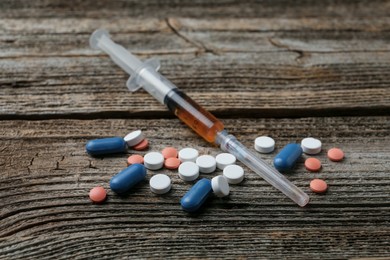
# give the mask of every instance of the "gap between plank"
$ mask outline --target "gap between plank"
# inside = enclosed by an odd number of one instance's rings
[[[222,111],[209,111],[218,118],[292,118],[315,117],[330,117],[353,116],[383,116],[390,115],[390,107],[386,106],[378,106],[374,107],[364,107],[336,108],[314,109],[234,109],[230,109]],[[41,120],[64,119],[76,119],[80,120],[103,119],[167,119],[176,118],[170,111],[156,111],[152,110],[133,113],[129,113],[128,111],[108,111],[85,113],[80,112],[57,114],[6,114],[0,115],[0,120]]]

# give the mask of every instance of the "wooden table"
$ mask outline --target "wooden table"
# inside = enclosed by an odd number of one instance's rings
[[[1,121],[0,162],[0,259],[158,258],[288,258],[317,259],[390,257],[390,44],[390,1],[319,1],[315,2],[261,1],[182,1],[83,1],[10,1],[0,2],[0,117]],[[323,150],[319,156],[324,168],[318,173],[311,173],[304,169],[303,158],[287,177],[311,196],[311,203],[302,209],[246,168],[246,179],[241,185],[231,186],[231,195],[226,199],[210,198],[199,214],[191,215],[181,211],[179,200],[192,185],[179,179],[176,171],[164,170],[148,173],[148,180],[154,173],[164,173],[172,177],[173,191],[163,196],[151,194],[147,180],[122,198],[109,191],[107,202],[94,206],[88,199],[89,189],[100,184],[107,189],[110,178],[125,167],[127,154],[94,159],[85,153],[85,144],[90,139],[124,135],[135,129],[142,129],[150,142],[150,151],[158,151],[166,146],[194,147],[204,154],[215,155],[221,151],[201,139],[144,91],[129,93],[124,85],[128,76],[103,53],[90,48],[88,42],[91,32],[101,27],[109,30],[113,38],[143,59],[157,56],[162,62],[161,72],[187,94],[224,121],[226,128],[251,149],[256,136],[268,135],[277,140],[277,150],[272,154],[262,156],[268,163],[285,144],[310,136],[318,138],[323,142]],[[326,195],[313,195],[308,186],[312,178],[324,178],[330,186]],[[340,146],[346,153],[345,161],[338,163],[330,162],[326,157],[326,149]],[[219,173],[201,175],[207,179]]]

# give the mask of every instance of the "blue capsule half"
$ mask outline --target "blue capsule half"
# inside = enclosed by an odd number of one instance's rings
[[[183,209],[184,210],[188,212],[194,212],[198,210],[206,200],[211,193],[212,191],[211,181],[209,179],[203,178],[196,183],[182,198],[181,201],[181,205]]]
[[[274,165],[277,170],[282,171],[286,171],[292,169],[296,162],[300,157],[302,154],[302,150],[301,145],[294,143],[289,143],[278,153],[274,159]]]
[[[111,178],[110,183],[110,189],[116,193],[120,193],[118,194],[124,193],[130,191],[133,187],[146,178],[146,168],[141,164],[132,164]]]
[[[96,139],[88,141],[86,145],[86,149],[87,153],[93,156],[97,156],[102,155],[117,153],[122,153],[127,151],[126,143],[123,138],[119,137],[110,137],[112,138],[108,138]]]

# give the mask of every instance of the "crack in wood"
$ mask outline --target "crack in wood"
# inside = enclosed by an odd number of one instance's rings
[[[79,187],[80,183],[80,177],[81,177],[80,173],[77,173],[76,176],[76,184],[75,182],[76,187]]]
[[[35,157],[31,157],[33,158],[30,160],[29,166],[32,166],[33,164],[33,160],[34,162]]]
[[[290,46],[281,43],[271,37],[267,37],[268,41],[274,46],[278,48],[281,48],[298,54],[298,55],[295,59],[295,61],[299,63],[303,63],[303,59],[309,57],[310,57],[310,53],[300,49],[292,48]]]
[[[198,56],[203,53],[210,53],[214,55],[220,55],[221,53],[222,52],[214,48],[210,48],[205,45],[204,43],[197,41],[194,40],[184,34],[180,32],[179,23],[176,19],[172,18],[166,18],[165,20],[167,25],[171,30],[172,32],[178,36],[178,37],[191,44],[198,48],[198,50],[196,54]]]
[[[52,170],[65,170],[61,168],[60,167],[60,162],[58,161],[56,161],[56,167]]]

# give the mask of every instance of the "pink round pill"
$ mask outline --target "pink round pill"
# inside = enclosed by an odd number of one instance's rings
[[[315,172],[319,171],[321,168],[321,162],[316,158],[311,158],[313,157],[306,159],[305,164],[306,169],[310,171]]]
[[[134,150],[141,151],[147,149],[149,145],[149,143],[147,139],[145,139],[136,145],[132,147]]]
[[[324,193],[326,192],[328,187],[327,183],[323,180],[319,179],[313,179],[310,183],[310,188],[313,192],[318,193]]]
[[[329,150],[327,154],[328,158],[332,161],[338,162],[339,161],[343,160],[344,156],[344,152],[341,149],[337,148],[333,148]]]
[[[181,162],[178,158],[172,157],[167,159],[166,159],[164,163],[165,168],[173,170],[179,168],[180,164],[181,164]]]
[[[163,155],[165,159],[172,158],[177,158],[178,154],[178,151],[173,147],[168,147],[164,148],[161,152]]]
[[[99,186],[90,190],[89,194],[89,198],[90,198],[92,202],[97,203],[101,203],[105,200],[107,195],[106,191],[103,187]]]
[[[143,164],[144,160],[144,159],[141,155],[135,154],[133,155],[132,155],[129,157],[128,157],[127,161],[128,165],[139,163],[137,164]]]

